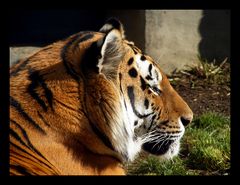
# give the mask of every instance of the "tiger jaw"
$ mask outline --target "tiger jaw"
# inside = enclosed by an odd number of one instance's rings
[[[177,155],[178,155],[180,148],[180,141],[183,136],[185,132],[185,129],[183,125],[181,124],[180,123],[180,128],[177,132],[176,134],[176,131],[169,131],[164,132],[164,130],[160,128],[162,127],[156,127],[152,128],[150,132],[148,130],[148,134],[146,135],[150,135],[146,141],[142,144],[142,149],[147,152],[151,154],[156,155],[162,159],[170,159]]]
[[[158,142],[148,142],[143,144],[143,150],[151,154],[159,156],[162,159],[170,159],[177,155],[178,155],[180,147],[180,138],[173,140],[165,140]]]

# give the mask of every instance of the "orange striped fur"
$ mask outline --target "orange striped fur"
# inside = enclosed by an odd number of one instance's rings
[[[11,67],[10,72],[10,175],[125,175],[123,163],[133,160],[142,147],[141,139],[147,134],[147,130],[158,128],[172,133],[177,132],[181,129],[176,120],[181,120],[189,123],[192,118],[192,112],[188,106],[171,86],[163,72],[151,58],[144,54],[132,43],[125,39],[121,23],[114,19],[105,24],[99,32],[81,32],[45,47],[33,55]],[[136,69],[141,61],[136,57],[142,55],[141,60],[149,62],[147,71],[140,67]],[[157,89],[152,83],[155,74],[158,79],[161,89]],[[161,153],[168,152],[161,149],[153,152],[146,146],[146,150],[151,153]],[[144,74],[150,72],[145,78]]]

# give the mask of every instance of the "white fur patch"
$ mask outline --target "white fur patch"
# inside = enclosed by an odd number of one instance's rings
[[[128,161],[133,161],[141,150],[143,142],[149,141],[153,138],[154,132],[150,133],[146,133],[146,129],[138,128],[143,124],[147,126],[151,123],[152,116],[146,117],[148,118],[141,119],[134,114],[133,108],[129,100],[124,98],[124,94],[119,94],[119,100],[120,100],[118,108],[114,111],[118,114],[113,114],[113,119],[111,125],[112,141],[116,151],[122,156],[123,160]],[[140,59],[141,55],[136,55],[135,58],[136,63],[135,66],[142,77],[145,78],[149,75],[153,79],[146,82],[151,86],[160,88],[160,85],[162,78],[161,72],[154,65],[154,64],[147,60],[143,61]],[[165,159],[170,159],[178,154],[180,146],[180,140],[184,132],[184,127],[181,123],[180,126],[181,133],[178,137],[171,145],[168,151],[163,155],[159,157]],[[152,110],[150,108],[146,110],[144,104],[144,100],[139,102],[135,101],[135,107],[138,112],[143,115],[149,114]],[[102,58],[104,58],[104,50],[107,48],[104,44],[102,52]],[[152,64],[151,75],[149,72],[149,65]],[[99,70],[102,65],[102,60],[100,58],[99,66]],[[133,126],[135,121],[139,121],[138,122],[137,126]],[[110,40],[114,38],[110,36],[108,41],[112,41]],[[157,95],[155,91],[152,92]],[[118,92],[117,88],[115,92]]]
[[[135,59],[138,70],[143,78],[147,78],[145,77],[149,76],[153,79],[152,80],[148,80],[149,85],[151,86],[155,86],[159,88],[160,90],[160,82],[162,81],[162,77],[161,72],[157,69],[159,68],[155,67],[153,63],[147,60],[143,61],[139,58],[141,58],[141,55],[139,54],[135,56]],[[149,65],[152,64],[151,75],[149,72]],[[156,93],[154,92],[153,92],[154,94]]]
[[[106,32],[112,29],[114,27],[110,24],[105,24],[100,30],[100,32]]]
[[[130,104],[130,102],[126,102],[127,109],[125,108],[123,95],[121,95],[120,100],[120,104],[119,110],[116,110],[118,113],[114,120],[114,123],[112,123],[112,136],[114,143],[115,149],[123,156],[123,160],[128,161],[133,161],[141,150],[142,143],[141,140],[135,140],[134,125],[133,125],[135,120],[137,119],[134,113]]]
[[[116,150],[126,158],[123,160],[133,161],[137,155],[141,150],[142,145],[146,140],[147,132],[145,136],[142,135],[138,137],[136,137],[135,129],[143,124],[146,124],[146,121],[150,122],[151,117],[148,118],[148,120],[144,119],[141,119],[135,115],[132,107],[130,102],[127,100],[124,100],[124,96],[123,93],[120,97],[120,102],[121,106],[120,106],[119,110],[115,110],[120,114],[114,120],[115,123],[112,124],[112,137],[114,141],[114,145]],[[149,85],[159,87],[162,79],[162,76],[159,70],[148,60],[144,61],[140,60],[141,55],[135,55],[136,66],[138,71],[144,79],[148,74],[150,77],[149,70],[149,65],[152,64],[151,77],[154,79],[148,81]],[[140,114],[147,114],[151,112],[151,109],[146,110],[143,105],[144,101],[139,102],[135,102],[135,107]],[[99,67],[103,66],[102,65],[102,60],[99,61]],[[134,121],[138,121],[138,125],[134,126]],[[107,46],[103,46],[103,51]],[[102,55],[104,58],[104,51]],[[158,74],[158,79],[156,78]],[[154,94],[157,92],[153,92]],[[126,109],[125,107],[126,103]],[[127,135],[126,133],[127,130]],[[125,105],[124,102],[125,101]]]

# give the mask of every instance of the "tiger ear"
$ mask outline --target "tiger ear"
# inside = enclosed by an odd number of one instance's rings
[[[104,33],[106,34],[110,32],[111,30],[116,29],[120,32],[122,39],[126,38],[125,37],[124,33],[124,29],[123,25],[118,19],[114,18],[109,18],[111,19],[108,19],[104,25],[99,31],[100,32]]]
[[[103,38],[98,41],[97,42],[97,47],[99,48],[100,52],[100,56],[98,62],[99,73],[102,73],[106,75],[104,76],[111,77],[115,76],[116,73],[117,75],[117,68],[124,55],[124,49],[122,41],[123,41],[124,37],[124,30],[122,25],[121,22],[115,19],[111,19],[107,21],[107,22],[100,30],[100,32],[102,32],[106,34]]]

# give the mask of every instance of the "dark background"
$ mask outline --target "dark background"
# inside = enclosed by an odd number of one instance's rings
[[[52,10],[36,9],[32,10],[26,9],[12,9],[9,18],[9,42],[10,46],[21,46],[25,45],[38,46],[43,46],[49,44],[58,40],[63,39],[71,35],[80,31],[98,31],[103,25],[107,19],[111,17],[115,17],[119,19],[123,24],[125,28],[127,40],[128,39],[132,41],[141,49],[144,50],[145,38],[144,40],[145,30],[145,17],[144,10],[102,10],[104,11],[96,10],[80,10],[70,9],[62,10],[50,9]]]
[[[231,25],[230,19],[231,15],[231,11],[229,10],[203,10],[203,15],[199,25],[199,31],[201,38],[201,40],[198,46],[200,56],[204,59],[206,59],[210,62],[212,62],[215,58],[217,62],[221,62],[227,57],[228,57],[228,61],[232,61],[230,59],[230,51],[231,29],[230,31]]]

